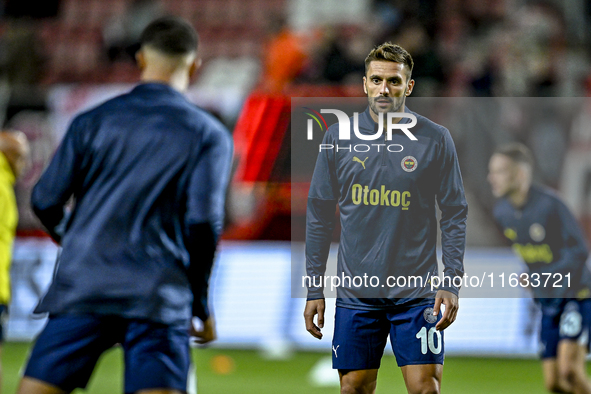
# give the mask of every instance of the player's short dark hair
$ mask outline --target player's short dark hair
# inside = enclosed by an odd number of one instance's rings
[[[513,142],[500,146],[495,150],[494,154],[500,154],[506,156],[516,163],[521,163],[526,164],[532,168],[534,167],[535,162],[534,157],[531,151],[528,147],[521,143]]]
[[[174,16],[165,16],[157,19],[151,22],[143,31],[140,40],[142,46],[148,46],[164,54],[173,56],[184,55],[197,51],[198,43],[198,36],[192,25],[182,18]]]
[[[365,75],[367,73],[369,66],[372,61],[388,61],[405,64],[408,68],[408,80],[410,78],[414,64],[412,57],[405,49],[398,45],[390,42],[386,42],[373,48],[365,59]]]

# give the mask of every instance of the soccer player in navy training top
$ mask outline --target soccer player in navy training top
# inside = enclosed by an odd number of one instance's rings
[[[412,142],[401,130],[393,131],[391,140],[384,140],[367,150],[355,145],[368,143],[351,132],[351,140],[339,140],[338,124],[329,127],[324,138],[324,146],[339,146],[339,150],[325,149],[319,154],[311,184],[308,199],[306,242],[307,276],[317,279],[311,283],[321,283],[325,271],[337,203],[340,211],[341,231],[338,258],[338,276],[351,279],[337,290],[335,329],[332,348],[333,368],[339,370],[341,393],[371,393],[375,391],[378,370],[388,334],[409,393],[439,393],[444,355],[443,332],[455,319],[458,308],[458,288],[450,279],[463,277],[463,261],[467,207],[455,147],[447,129],[405,108],[405,97],[411,94],[414,84],[411,75],[413,64],[411,55],[398,45],[386,43],[372,49],[365,61],[364,88],[370,105],[358,118],[358,130],[363,135],[376,134],[380,117],[386,118],[387,113],[405,112],[416,116],[417,124],[409,130],[417,140]],[[308,286],[308,297],[304,314],[307,329],[315,338],[322,338],[325,306],[323,287]],[[432,290],[429,281],[437,272],[436,242],[437,232],[436,204],[440,207],[445,286]],[[352,278],[378,277],[381,282],[374,287],[355,284]],[[399,117],[397,122],[407,123],[409,118]],[[398,279],[398,285],[392,285],[392,278]],[[444,314],[440,313],[441,304],[445,305]]]
[[[191,25],[177,17],[166,17],[153,22],[144,30],[137,59],[142,72],[142,83],[131,91],[78,116],[74,119],[48,167],[33,190],[32,203],[34,210],[51,235],[62,247],[51,286],[36,308],[36,312],[49,312],[48,323],[37,339],[19,388],[19,394],[68,393],[78,387],[85,387],[100,355],[119,342],[125,354],[125,393],[186,393],[190,359],[189,334],[194,335],[201,344],[215,339],[215,327],[207,302],[208,282],[216,245],[222,226],[225,196],[232,156],[232,141],[228,132],[215,118],[191,104],[181,92],[187,88],[191,75],[198,66],[196,33]],[[196,330],[191,323],[193,316],[203,320],[203,330]],[[73,207],[64,209],[72,196]]]
[[[591,317],[591,273],[586,264],[588,253],[583,234],[571,212],[552,190],[531,184],[534,165],[533,155],[523,144],[513,143],[499,147],[490,159],[488,179],[494,196],[500,199],[494,209],[494,218],[507,239],[513,244],[513,248],[527,265],[529,273],[523,275],[522,284],[530,288],[542,311],[540,342],[545,384],[548,391],[562,393],[591,394],[591,383],[585,373],[585,358],[588,351]]]

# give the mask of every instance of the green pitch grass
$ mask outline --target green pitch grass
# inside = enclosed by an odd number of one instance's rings
[[[335,394],[339,392],[337,387],[323,388],[313,387],[308,380],[308,372],[318,360],[331,354],[307,353],[298,353],[288,361],[274,361],[263,359],[257,351],[216,349],[194,349],[194,359],[198,373],[199,394],[301,394]],[[537,360],[499,359],[448,357],[445,364],[442,393],[465,394],[472,393],[485,394],[493,393],[514,394],[530,394],[545,393],[542,382],[541,366]],[[86,392],[92,394],[111,394],[122,393],[122,355],[119,349],[114,349],[103,356]],[[11,394],[15,392],[21,368],[28,354],[29,344],[19,343],[5,343],[2,349],[3,371],[2,394]],[[378,380],[377,394],[396,393],[406,393],[401,375],[392,356],[386,356],[383,361]]]

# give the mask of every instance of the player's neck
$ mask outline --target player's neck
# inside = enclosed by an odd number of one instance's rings
[[[379,120],[380,114],[376,113],[370,108],[369,112],[370,116],[375,123],[379,125]],[[396,112],[405,112],[405,101],[403,101],[400,107]],[[394,123],[398,123],[400,122],[402,118],[398,117],[396,118],[392,118],[391,122]],[[382,115],[384,124],[386,122],[388,114],[387,112],[381,114]]]
[[[370,116],[374,122],[374,123],[379,124],[379,114],[377,114],[370,109]],[[402,118],[398,117],[396,118],[392,118],[391,122],[394,123],[399,123]],[[385,123],[387,119],[388,113],[382,113],[381,115],[383,118],[383,122]]]
[[[522,208],[526,203],[529,195],[530,185],[524,185],[510,194],[509,193],[508,199],[513,207],[518,208]]]
[[[183,92],[187,90],[189,83],[189,77],[186,71],[182,70],[177,70],[173,72],[169,72],[168,70],[161,70],[157,68],[145,68],[142,73],[141,78],[141,82],[156,82],[165,84],[170,86],[176,90]]]

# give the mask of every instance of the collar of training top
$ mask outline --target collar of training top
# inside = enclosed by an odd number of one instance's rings
[[[363,113],[359,113],[359,132],[362,134],[374,134],[378,130],[379,124],[374,121],[370,114],[370,107],[368,106]],[[411,119],[409,118],[402,118],[399,123],[410,123]],[[404,112],[407,113],[412,112],[405,105]],[[384,126],[387,121],[386,113],[384,119]]]
[[[158,82],[144,82],[136,86],[133,90],[133,92],[148,93],[152,92],[159,93],[167,92],[176,95],[184,96],[171,86],[164,83]]]

